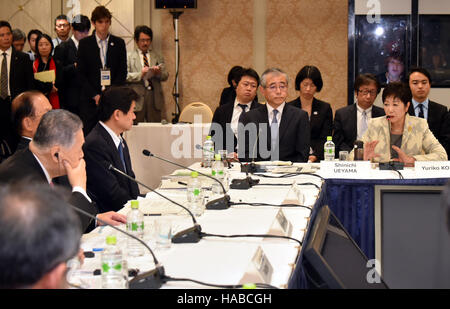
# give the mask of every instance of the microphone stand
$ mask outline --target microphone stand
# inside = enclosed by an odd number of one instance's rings
[[[124,173],[110,164],[109,165],[108,169],[113,171],[141,185],[151,191],[155,193],[165,199],[182,208],[188,212],[193,220],[194,226],[185,230],[179,232],[173,236],[171,241],[174,243],[195,243],[199,242],[202,237],[201,227],[195,219],[195,217],[189,209],[182,205],[168,198],[156,191],[137,180]]]
[[[216,210],[227,209],[230,207],[230,196],[226,194],[226,191],[222,183],[217,179],[209,175],[200,172],[190,168],[171,161],[157,156],[153,154],[149,151],[145,149],[144,148],[143,153],[146,156],[153,157],[163,161],[191,171],[198,172],[198,174],[209,178],[219,183],[223,191],[224,195],[224,196],[214,200],[210,201],[205,205],[206,209],[212,209]]]
[[[240,161],[234,158],[231,158],[226,160],[239,163],[241,168],[241,172],[245,172],[246,174],[246,178],[244,179],[233,179],[231,183],[230,188],[235,189],[242,189],[242,190],[251,188],[252,186],[257,184],[259,183],[259,179],[253,179],[248,175],[248,171],[243,165]],[[205,148],[198,144],[195,145],[196,149],[201,150],[205,150],[211,152],[211,150]]]

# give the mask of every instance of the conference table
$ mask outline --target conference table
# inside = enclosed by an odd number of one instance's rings
[[[322,179],[309,175],[296,175],[295,177],[279,178],[270,178],[259,176],[251,176],[260,179],[259,185],[247,190],[229,189],[230,202],[240,203],[224,210],[207,210],[200,216],[196,218],[204,233],[216,235],[269,235],[289,236],[295,239],[254,237],[224,238],[218,237],[204,237],[197,243],[178,244],[172,243],[170,248],[160,248],[156,242],[154,232],[155,223],[162,218],[169,218],[172,222],[173,234],[193,225],[192,219],[185,211],[168,204],[153,192],[149,192],[145,198],[139,198],[141,211],[148,214],[162,213],[162,215],[145,215],[145,227],[144,241],[153,249],[156,256],[168,276],[178,278],[187,278],[197,281],[214,285],[237,285],[247,283],[264,283],[277,288],[297,287],[303,279],[297,271],[297,262],[301,247],[299,242],[303,242],[312,210],[323,195],[322,188]],[[109,227],[98,227],[90,233],[83,235],[81,245],[83,250],[92,252],[105,246],[106,235],[115,234],[118,239],[118,246],[123,250],[128,269],[139,269],[140,273],[152,270],[156,265],[147,249],[143,256],[133,257],[127,255],[127,236],[121,234]],[[86,258],[81,268],[74,271],[68,280],[75,286],[86,288],[101,288],[101,276],[93,274],[96,269],[100,269],[100,255],[97,251],[94,258]],[[160,182],[158,192],[186,206],[186,188],[179,184],[180,179],[186,181],[183,170],[179,170]],[[205,288],[209,286],[187,281],[170,281],[162,285],[162,289],[185,288]],[[228,170],[230,178],[244,178],[245,174],[240,172],[240,164],[235,164]],[[206,177],[202,182],[204,186],[205,201],[216,198],[209,189],[210,183]],[[285,202],[291,207],[267,206],[251,206],[246,203],[280,205]],[[204,173],[211,173],[210,169],[201,168],[199,162],[190,166]],[[127,214],[131,209],[128,202],[119,213]],[[279,177],[278,170],[264,175]],[[292,207],[293,202],[304,206]],[[124,225],[118,227],[126,229]]]
[[[138,125],[134,125],[130,131],[124,132],[123,136],[128,145],[132,164],[137,180],[152,188],[158,187],[162,176],[172,173],[177,167],[150,157],[144,156],[142,152],[145,149],[156,155],[176,162],[181,165],[188,166],[201,160],[202,156],[202,151],[195,148],[197,144],[202,145],[209,132],[210,124],[203,124],[199,123],[191,124],[181,124],[139,123]],[[148,188],[140,187],[141,192],[148,192]]]

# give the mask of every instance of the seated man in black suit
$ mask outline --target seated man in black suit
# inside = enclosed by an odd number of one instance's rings
[[[441,144],[445,144],[445,138],[444,133],[446,122],[447,111],[448,111],[447,107],[436,102],[431,101],[428,97],[432,82],[430,73],[426,69],[414,67],[409,71],[409,84],[413,97],[413,98],[408,111],[409,115],[427,119],[428,125],[431,131]]]
[[[47,183],[52,186],[54,178],[67,175],[72,188],[72,193],[69,203],[93,215],[97,214],[97,210],[95,206],[87,195],[86,190],[86,174],[85,163],[83,156],[82,146],[84,142],[84,138],[82,128],[82,123],[79,117],[67,111],[59,109],[47,112],[42,118],[35,135],[28,148],[22,151],[17,152],[0,165],[0,183],[7,183],[19,181],[28,178],[34,181]],[[126,222],[125,216],[112,212],[98,214],[97,218],[115,225]],[[80,219],[83,231],[87,230],[91,222],[89,217],[79,214]]]
[[[238,124],[241,118],[243,112],[247,112],[263,105],[258,103],[256,93],[257,95],[257,88],[259,85],[259,76],[255,70],[249,68],[247,69],[242,69],[239,75],[235,79],[237,83],[236,90],[236,98],[232,101],[227,102],[223,105],[219,106],[216,110],[213,117],[210,133],[215,143],[215,149],[226,149],[230,153],[236,152],[237,142],[237,135]]]
[[[127,61],[126,48],[124,40],[109,33],[109,29],[111,25],[112,16],[109,10],[103,6],[98,6],[93,10],[91,18],[95,31],[92,35],[81,40],[79,44],[77,58],[78,59],[77,66],[82,90],[80,96],[80,118],[83,120],[85,137],[97,123],[96,111],[99,101],[101,92],[110,86],[124,85],[127,77]]]
[[[66,109],[78,115],[79,115],[79,110],[81,85],[77,75],[77,53],[80,39],[81,40],[89,35],[91,24],[89,18],[83,15],[76,15],[72,21],[72,31],[73,35],[66,41],[55,47],[54,58],[62,64],[63,70],[63,84],[58,91],[60,95],[60,100],[61,108]]]
[[[67,203],[63,194],[45,184],[22,182],[12,185],[4,185],[0,187],[0,289],[60,289],[68,287],[66,277],[68,268],[67,261],[77,256],[80,247],[81,227],[77,216]]]
[[[310,127],[308,118],[308,114],[304,111],[293,106],[286,104],[286,98],[288,94],[288,78],[287,74],[279,69],[272,68],[265,71],[262,75],[260,89],[266,100],[267,104],[259,108],[254,109],[244,114],[242,118],[242,123],[239,127],[238,152],[240,159],[249,160],[276,160],[298,162],[307,162],[309,154],[310,142]]]
[[[120,210],[128,200],[136,199],[139,194],[139,189],[136,183],[108,169],[110,164],[134,178],[128,147],[125,141],[121,136],[123,132],[131,129],[135,118],[134,110],[137,97],[136,92],[130,88],[122,87],[112,87],[104,92],[101,97],[99,104],[99,121],[86,138],[86,142],[84,148],[88,180],[87,184],[88,190],[94,194],[94,198],[100,210],[101,211]]]
[[[335,143],[336,149],[335,153],[339,155],[339,151],[346,151],[350,152],[354,146],[354,142],[361,139],[368,127],[369,119],[379,117],[385,115],[384,109],[373,105],[380,90],[380,85],[376,77],[372,74],[364,74],[357,76],[354,87],[356,99],[356,103],[337,110],[335,116],[333,128],[333,142]]]
[[[52,107],[46,96],[38,91],[29,91],[22,93],[15,98],[12,103],[12,116],[14,128],[20,137],[16,151],[28,148],[29,143],[33,139],[42,116],[52,109]]]

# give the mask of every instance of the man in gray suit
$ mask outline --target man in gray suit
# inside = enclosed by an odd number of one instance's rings
[[[163,93],[161,85],[161,81],[166,81],[168,78],[168,73],[165,68],[164,58],[156,52],[152,50],[151,45],[153,37],[152,30],[146,26],[137,26],[134,34],[134,38],[137,45],[137,49],[127,54],[127,66],[128,70],[127,79],[128,86],[134,89],[140,97],[136,103],[135,111],[136,117],[135,122],[159,122],[165,118],[165,106]]]

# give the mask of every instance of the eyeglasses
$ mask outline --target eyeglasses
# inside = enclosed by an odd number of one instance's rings
[[[377,92],[376,90],[358,90],[359,93],[365,96],[369,94],[372,96],[374,96],[378,93]]]
[[[271,85],[268,87],[266,88],[273,92],[277,90],[278,89],[280,89],[280,91],[286,91],[287,87],[287,85],[283,84],[279,84],[281,85]]]

